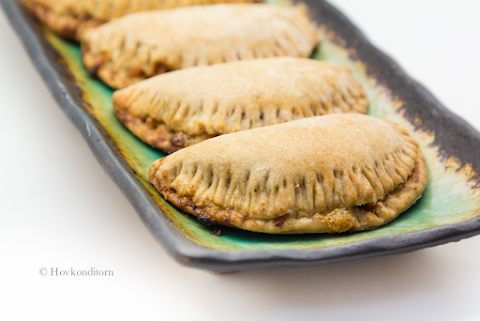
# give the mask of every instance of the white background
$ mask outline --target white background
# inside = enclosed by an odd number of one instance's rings
[[[216,275],[177,264],[152,237],[121,193],[103,172],[83,140],[56,105],[2,12],[0,16],[0,236],[0,320],[111,320],[115,319],[206,320],[480,320],[479,296],[480,282],[480,237],[407,254],[317,267],[246,272],[224,275]],[[393,57],[412,76],[428,87],[445,105],[480,129],[479,75],[480,71],[480,1],[409,1],[337,0],[333,2],[363,30],[373,43]],[[41,267],[67,269],[111,269],[116,274],[112,277],[43,277],[38,274]]]

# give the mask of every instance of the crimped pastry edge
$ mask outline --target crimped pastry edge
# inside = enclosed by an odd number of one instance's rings
[[[206,134],[204,135],[193,137],[184,132],[172,132],[168,130],[165,124],[157,123],[153,120],[143,120],[138,117],[133,116],[123,109],[118,108],[114,106],[114,111],[117,117],[123,125],[129,129],[135,136],[151,146],[158,149],[167,154],[170,154],[183,148],[216,136]]]

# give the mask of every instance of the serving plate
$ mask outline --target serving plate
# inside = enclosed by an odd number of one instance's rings
[[[214,236],[211,229],[197,222],[195,218],[177,210],[162,198],[148,181],[147,173],[151,163],[164,155],[144,144],[128,132],[114,117],[111,100],[112,90],[88,74],[82,66],[79,46],[61,39],[36,22],[16,0],[0,0],[3,8],[23,42],[30,56],[61,108],[83,136],[103,169],[117,185],[133,206],[151,232],[176,260],[186,265],[221,272],[263,268],[312,265],[400,253],[459,240],[480,233],[480,148],[480,134],[464,121],[447,110],[421,85],[408,77],[394,61],[370,44],[363,34],[344,16],[326,1],[306,0],[283,5],[297,5],[307,11],[312,20],[316,22],[321,45],[311,58],[336,62],[350,66],[355,76],[364,86],[370,101],[368,114],[399,123],[410,131],[412,136],[419,141],[427,159],[429,182],[423,197],[413,207],[391,223],[372,231],[338,235],[268,235],[221,227],[223,237]]]

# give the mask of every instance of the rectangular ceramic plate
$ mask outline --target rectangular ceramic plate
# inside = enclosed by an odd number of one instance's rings
[[[81,63],[81,53],[78,45],[63,40],[38,24],[16,0],[1,0],[2,6],[22,40],[29,54],[63,111],[81,133],[104,170],[127,197],[151,232],[176,260],[186,265],[217,271],[234,271],[285,266],[303,266],[399,253],[459,240],[480,233],[480,196],[479,183],[480,157],[480,145],[480,134],[440,104],[426,89],[406,75],[394,61],[370,44],[361,32],[344,16],[327,2],[310,0],[295,4],[305,9],[318,27],[320,46],[311,58],[344,64],[352,67],[355,77],[364,85],[370,101],[368,114],[399,123],[410,131],[413,137],[419,141],[427,159],[429,182],[423,197],[413,207],[391,223],[372,231],[338,235],[270,235],[253,233],[229,228],[221,228],[224,234],[221,238],[210,234],[210,228],[199,224],[194,217],[178,211],[161,197],[148,182],[147,173],[151,163],[164,155],[144,144],[128,132],[117,120],[112,110],[112,90],[87,74]]]

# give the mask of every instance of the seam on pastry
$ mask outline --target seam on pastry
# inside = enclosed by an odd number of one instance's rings
[[[184,147],[194,144],[212,137],[207,135],[191,136],[183,132],[170,132],[164,123],[155,120],[148,116],[144,118],[134,117],[124,111],[115,109],[115,112],[120,121],[133,133],[137,136],[142,137],[142,140],[150,145],[167,153],[172,153]]]

